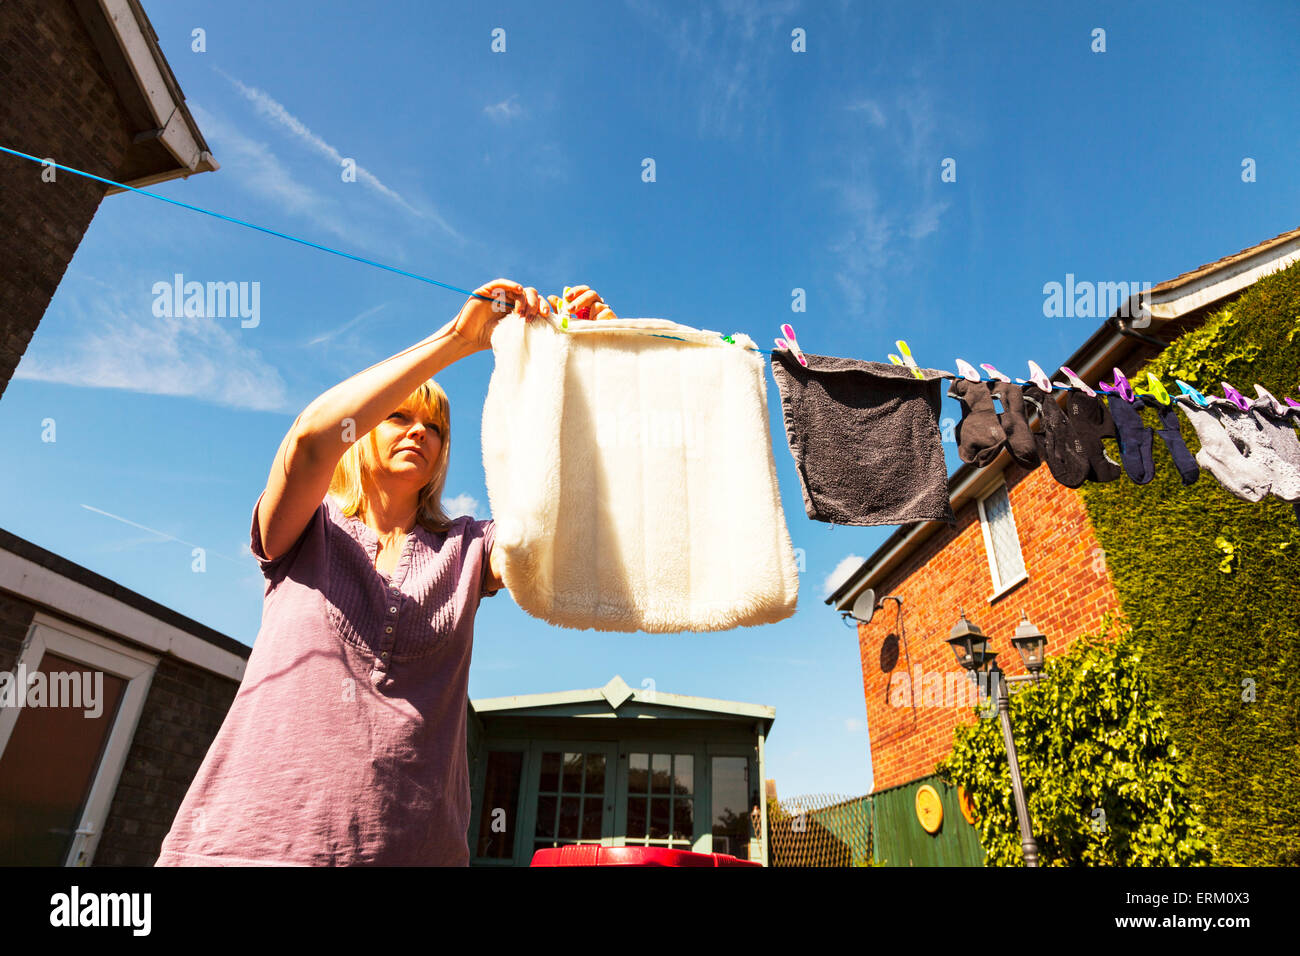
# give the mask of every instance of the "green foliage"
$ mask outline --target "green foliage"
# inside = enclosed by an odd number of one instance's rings
[[[1083,498],[1127,620],[1142,651],[1148,681],[1188,770],[1189,785],[1219,850],[1220,864],[1271,865],[1300,863],[1300,551],[1300,525],[1292,505],[1272,497],[1254,504],[1234,497],[1204,470],[1195,484],[1183,486],[1161,439],[1154,439],[1156,478],[1143,487],[1125,480],[1084,486]],[[1300,264],[1255,282],[1238,300],[1177,340],[1137,375],[1152,371],[1173,391],[1175,377],[1218,395],[1225,380],[1252,397],[1256,381],[1277,396],[1295,395],[1300,377]],[[1193,453],[1200,447],[1192,427],[1183,419],[1182,434]],[[1147,424],[1158,424],[1148,410]]]
[[[1212,862],[1213,853],[1197,807],[1189,800],[1184,772],[1144,678],[1140,651],[1127,631],[1114,641],[1106,640],[1112,624],[1107,618],[1101,634],[1077,638],[1065,653],[1048,658],[1043,679],[1036,685],[1012,685],[1010,714],[1016,748],[1041,866],[1090,865],[1138,866],[1159,865],[1203,865]],[[975,807],[981,842],[987,853],[986,865],[1024,865],[1008,762],[996,709],[991,717],[957,728],[953,751],[936,769],[947,782],[965,787]]]

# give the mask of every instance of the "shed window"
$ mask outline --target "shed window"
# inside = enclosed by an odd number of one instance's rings
[[[479,829],[479,842],[476,857],[507,860],[513,856],[516,831],[515,823],[518,806],[524,754],[522,751],[494,751],[489,753],[483,795]]]
[[[667,846],[691,850],[694,834],[694,758],[692,754],[632,753],[629,754],[626,845]]]
[[[534,848],[552,847],[581,842],[599,842],[602,836],[603,809],[606,777],[606,756],[602,753],[544,751],[541,756],[541,762],[534,841]]]

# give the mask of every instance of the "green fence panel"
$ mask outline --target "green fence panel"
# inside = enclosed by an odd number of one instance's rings
[[[895,866],[983,866],[985,857],[976,829],[962,817],[956,789],[933,775],[872,794],[873,818],[873,857],[876,865]],[[942,823],[938,831],[931,835],[922,826],[916,812],[916,793],[924,785],[932,786],[939,794],[943,809]]]

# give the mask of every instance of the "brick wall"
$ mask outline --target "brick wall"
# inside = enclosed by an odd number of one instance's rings
[[[113,179],[132,143],[119,101],[87,31],[69,0],[2,0],[0,10],[0,145]],[[106,185],[58,170],[56,182],[42,182],[42,167],[31,161],[0,153],[0,317],[0,396],[8,383],[102,199]]]
[[[1025,672],[1019,656],[1009,642],[1023,610],[1048,638],[1048,654],[1061,653],[1075,638],[1096,628],[1107,610],[1119,614],[1117,597],[1078,492],[1058,485],[1045,464],[1030,472],[1013,463],[1005,472],[1011,508],[1029,579],[990,604],[993,587],[977,506],[973,500],[957,511],[957,525],[938,531],[876,588],[876,594],[902,596],[906,642],[898,641],[897,661],[886,672],[881,651],[889,635],[898,633],[896,604],[888,601],[868,625],[858,624],[875,789],[897,785],[934,772],[935,764],[951,750],[953,731],[958,722],[974,722],[969,703],[946,692],[949,685],[963,693],[969,685],[946,641],[959,616],[958,607],[989,636],[1000,666],[1008,676]],[[930,685],[938,700],[927,706],[924,680],[916,689],[914,707],[900,683],[891,696],[891,679],[895,673],[912,675],[918,667],[923,674],[943,673],[943,689]]]
[[[236,695],[238,683],[168,657],[160,660],[97,848],[94,865],[152,866],[184,796]]]
[[[36,606],[9,592],[0,589],[0,672],[12,671],[16,665],[24,641],[36,610]]]

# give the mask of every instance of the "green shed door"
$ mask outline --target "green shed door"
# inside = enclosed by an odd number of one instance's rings
[[[536,775],[532,788],[531,817],[526,830],[531,836],[526,859],[519,862],[527,864],[536,850],[580,843],[607,843],[613,832],[616,744],[595,742],[545,742],[534,743]]]

